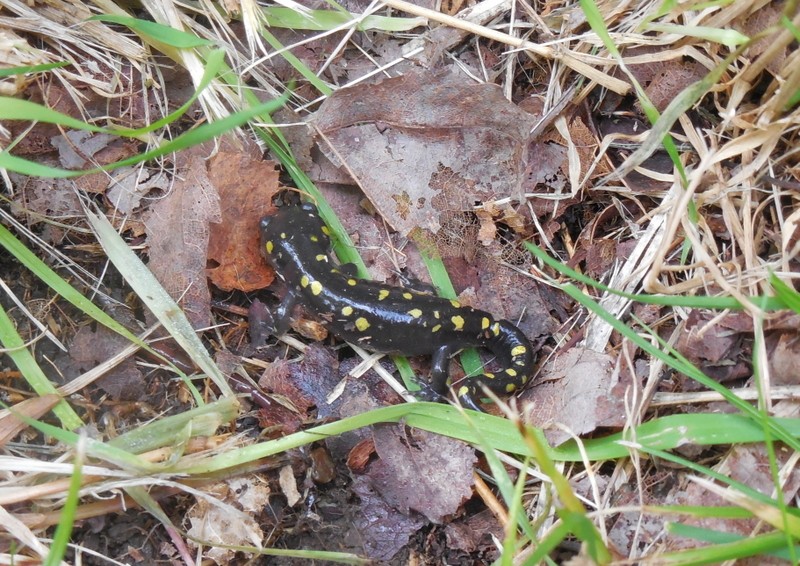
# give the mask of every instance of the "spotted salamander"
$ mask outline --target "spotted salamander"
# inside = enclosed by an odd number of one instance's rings
[[[330,232],[312,203],[281,207],[276,214],[262,218],[260,225],[262,247],[268,261],[288,287],[287,294],[273,315],[276,335],[287,332],[293,307],[299,303],[321,318],[327,328],[338,337],[373,351],[411,356],[432,355],[431,386],[439,394],[446,392],[449,358],[464,347],[484,347],[495,355],[503,369],[495,373],[485,373],[466,380],[457,389],[457,396],[464,406],[477,409],[476,399],[484,385],[496,393],[511,393],[529,381],[535,359],[531,343],[518,328],[506,320],[497,320],[487,312],[460,305],[458,302],[400,287],[389,286],[347,275],[355,270],[352,264],[337,266],[329,260]]]

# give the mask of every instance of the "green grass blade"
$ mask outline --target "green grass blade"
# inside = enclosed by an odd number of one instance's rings
[[[280,52],[280,56],[284,58],[297,72],[323,95],[328,96],[334,91],[295,55],[285,48],[283,44],[270,32],[266,29],[262,27],[261,35],[276,52]]]
[[[733,297],[677,296],[634,294],[628,293],[611,288],[585,275],[574,270],[548,254],[544,250],[529,242],[525,242],[526,247],[536,258],[566,277],[600,290],[644,304],[649,304],[686,307],[686,308],[723,309],[741,310],[746,307]],[[780,297],[755,296],[750,299],[753,304],[765,310],[778,310],[788,307]]]
[[[46,71],[58,68],[62,68],[71,65],[72,63],[68,61],[62,61],[60,62],[48,63],[44,64],[24,66],[19,66],[10,68],[0,69],[0,78],[3,78],[23,74],[33,73]]]
[[[147,134],[157,130],[179,119],[195,102],[223,67],[225,54],[224,50],[215,50],[210,52],[206,64],[203,77],[190,98],[176,110],[168,115],[144,127],[133,129],[114,126],[105,128],[93,125],[56,111],[39,104],[20,99],[5,97],[0,97],[0,120],[19,120],[55,124],[79,130],[143,139]]]
[[[154,473],[164,471],[165,465],[161,463],[154,463],[123,450],[94,439],[81,436],[74,432],[56,427],[47,423],[41,422],[17,412],[16,417],[45,435],[74,448],[78,446],[78,442],[82,442],[85,448],[85,453],[90,457],[109,462],[130,473],[136,474],[141,473]]]
[[[101,14],[90,17],[89,20],[93,20],[114,23],[125,26],[145,38],[155,43],[167,45],[179,49],[189,49],[214,44],[209,40],[203,39],[193,34],[155,22],[122,15]]]
[[[770,283],[774,289],[776,297],[785,307],[790,309],[796,313],[800,313],[800,294],[791,287],[785,283],[773,273],[771,273],[769,279]]]
[[[111,133],[108,129],[92,125],[28,100],[1,96],[0,101],[0,120],[18,120],[40,122],[58,125],[80,130],[89,131],[97,133]]]
[[[165,417],[137,427],[109,441],[107,445],[135,454],[139,454],[165,446],[171,446],[176,444],[183,430],[190,429],[193,436],[213,436],[221,425],[231,422],[237,417],[239,405],[234,397],[227,397],[178,414]]]
[[[714,544],[682,551],[658,554],[658,564],[669,565],[717,564],[728,560],[744,559],[751,556],[770,555],[785,559],[789,558],[782,532],[776,532],[748,537],[742,537],[729,533],[714,532],[707,529],[672,523],[667,523],[667,530],[673,534],[707,542],[713,542]]]
[[[688,183],[686,173],[673,139],[669,133],[669,129],[680,114],[674,115],[665,131],[661,132],[655,127],[660,121],[659,113],[633,74],[628,73],[620,53],[613,41],[597,6],[593,0],[580,0],[580,4],[592,29],[600,38],[608,51],[618,62],[622,70],[626,72],[644,112],[648,119],[653,125],[651,133],[647,139],[652,140],[655,146],[662,143],[681,178],[684,188]],[[630,157],[626,162],[630,161]]]
[[[649,31],[660,32],[692,37],[727,46],[728,47],[735,47],[749,41],[749,37],[733,29],[728,29],[712,28],[701,26],[690,26],[667,23],[661,23],[653,22],[644,27]]]
[[[189,131],[158,147],[144,153],[100,167],[86,170],[72,171],[41,165],[37,163],[11,155],[8,151],[0,152],[0,167],[25,175],[52,178],[70,178],[103,171],[107,171],[126,166],[133,165],[196,145],[212,139],[246,123],[254,117],[263,114],[268,114],[283,106],[289,95],[284,95],[278,99],[266,102]]]
[[[627,456],[629,449],[625,445],[626,439],[633,440],[639,445],[652,449],[670,450],[685,444],[691,444],[702,446],[736,444],[752,442],[765,442],[765,434],[760,424],[747,416],[739,414],[724,414],[699,413],[683,415],[671,415],[654,419],[636,427],[631,434],[617,433],[600,438],[587,439],[583,443],[591,461],[614,459]],[[574,440],[568,442],[554,449],[554,458],[569,461],[580,461],[580,452]],[[771,419],[795,439],[800,437],[800,419],[774,418]]]
[[[569,527],[563,521],[559,521],[547,534],[544,538],[534,542],[537,546],[533,553],[526,558],[523,566],[534,566],[538,565],[560,544],[569,536]]]
[[[31,353],[28,346],[19,335],[13,323],[0,304],[0,344],[5,350],[4,354],[13,362],[33,391],[41,396],[49,394],[59,395],[57,389],[48,379]],[[84,424],[80,418],[63,398],[54,406],[53,411],[61,423],[63,427],[69,430],[74,430]]]
[[[163,358],[154,351],[142,340],[110,316],[68,283],[51,268],[36,256],[5,227],[0,224],[0,245],[13,255],[16,259],[56,293],[85,314],[112,331],[120,335],[159,358]],[[164,360],[178,375],[184,375],[168,361]]]
[[[236,397],[225,377],[213,361],[183,312],[139,258],[119,235],[105,216],[86,210],[87,218],[107,256],[123,277],[144,303],[158,319],[167,331],[206,375],[212,379],[225,397]],[[195,400],[200,406],[205,402],[189,380],[184,380],[195,396]]]
[[[70,481],[67,497],[59,514],[59,521],[53,537],[53,542],[47,557],[43,562],[43,566],[60,566],[67,550],[75,520],[82,480],[82,468],[84,457],[83,441],[79,439],[75,452],[75,457],[73,462],[74,468]]]
[[[495,452],[493,445],[484,433],[483,429],[472,416],[475,413],[463,411],[461,420],[468,426],[478,445],[484,453],[487,463],[501,495],[509,510],[509,515],[517,525],[518,529],[525,533],[529,540],[536,540],[536,535],[531,524],[520,505],[520,498],[517,494],[518,485],[514,484],[500,459]],[[504,556],[509,555],[509,549],[513,549],[515,545],[517,528],[512,525],[506,525],[506,539],[504,543],[505,550]],[[525,472],[519,474],[524,485]]]

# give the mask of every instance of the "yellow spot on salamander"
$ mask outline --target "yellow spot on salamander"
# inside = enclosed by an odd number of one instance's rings
[[[454,325],[454,329],[459,331],[463,329],[465,321],[463,317],[456,315],[458,316],[453,316],[451,317],[451,321]]]
[[[326,236],[330,236],[331,232],[329,228],[328,227],[323,225],[321,229],[321,230]]]
[[[515,391],[517,387],[516,384],[512,383],[510,383],[505,386],[505,389],[507,393],[511,393]]]
[[[526,365],[526,364],[525,360],[521,359],[519,359],[514,362],[514,365],[522,366]]]
[[[484,330],[488,328],[490,326],[491,322],[489,318],[487,317],[483,317],[481,321],[481,328]]]
[[[358,330],[362,332],[366,330],[370,327],[370,323],[364,317],[360,317],[355,320],[355,325]]]
[[[522,355],[526,353],[527,349],[524,345],[519,345],[514,347],[511,351],[511,355],[514,357]]]
[[[418,318],[422,315],[422,311],[419,309],[413,309],[406,313],[410,315],[414,318]]]
[[[311,293],[316,296],[320,294],[321,293],[323,289],[323,285],[318,281],[313,281],[310,286]]]
[[[357,280],[351,278],[347,280],[347,284],[351,286],[355,286],[357,284]]]
[[[505,370],[505,373],[510,376],[513,377],[517,376],[517,372],[513,368],[509,368]]]
[[[308,286],[310,282],[308,277],[307,275],[303,275],[301,278],[300,282],[302,287],[304,287],[304,288]]]
[[[389,291],[385,289],[381,289],[378,294],[378,300],[383,300],[387,298],[390,294],[390,291]]]
[[[468,394],[469,393],[469,389],[467,386],[463,386],[459,388],[458,392],[458,396],[461,397]]]
[[[486,377],[490,379],[494,379],[495,378],[495,374],[490,372],[486,372],[484,375]]]
[[[318,236],[315,235],[311,235],[310,238],[311,241],[317,243],[315,242],[319,242],[319,240]]]
[[[315,258],[317,261],[322,262],[326,262],[328,261],[328,257],[326,255],[322,254],[318,254]]]
[[[434,310],[433,312],[434,318],[439,319],[440,317],[440,312],[438,310]]]
[[[274,246],[273,242],[271,241],[267,241],[266,244],[265,243],[267,253],[271,254],[273,252]]]
[[[461,305],[458,301],[454,300],[450,300],[451,305],[456,308],[460,308],[461,306]]]
[[[494,335],[495,336],[499,336],[500,332],[500,324],[496,322],[492,325],[491,330]]]
[[[404,292],[402,295],[404,299],[410,300],[414,297],[413,296],[412,294],[408,292]]]
[[[438,324],[432,328],[432,332],[434,333],[439,331],[441,328],[441,324]]]
[[[341,309],[341,313],[345,316],[351,316],[353,312],[353,308],[350,306],[346,306]]]
[[[280,238],[282,239],[286,239],[286,234],[287,233],[283,232],[280,234]]]

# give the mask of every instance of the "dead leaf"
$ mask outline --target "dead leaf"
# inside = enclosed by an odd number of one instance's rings
[[[375,427],[373,434],[376,452],[379,458],[369,466],[368,473],[372,486],[389,504],[405,513],[415,511],[424,515],[432,522],[441,523],[448,516],[455,514],[461,504],[472,496],[473,479],[472,474],[477,459],[472,448],[459,441],[417,429],[390,425]]]
[[[290,507],[294,506],[303,499],[297,487],[297,483],[291,465],[282,466],[279,472],[279,484],[281,488],[281,491],[287,499],[287,503]]]
[[[535,118],[507,101],[497,86],[467,84],[462,78],[444,73],[413,72],[372,85],[339,90],[326,100],[311,122],[325,138],[319,140],[321,150],[337,165],[341,158],[356,178],[364,192],[384,218],[404,236],[418,227],[437,233],[440,226],[439,217],[442,212],[471,210],[476,203],[508,197],[520,198],[527,146],[527,139]]]
[[[276,162],[262,160],[254,144],[244,152],[221,151],[209,160],[208,173],[210,181],[218,192],[221,205],[221,222],[211,224],[208,251],[209,268],[207,272],[212,284],[225,291],[238,290],[248,292],[267,287],[274,278],[273,272],[267,267],[260,250],[258,225],[261,218],[272,208],[272,199],[279,188],[279,175]]]
[[[236,478],[217,484],[206,489],[210,496],[220,500],[224,505],[213,505],[205,499],[200,499],[186,514],[186,521],[191,526],[187,529],[188,545],[198,547],[191,539],[195,539],[213,544],[232,546],[260,546],[264,535],[258,523],[253,517],[269,505],[269,497],[271,493],[268,486],[264,484],[254,476],[246,478]],[[237,551],[219,546],[204,548],[204,556],[213,560],[218,564],[231,564]]]
[[[469,554],[478,553],[487,559],[487,563],[492,561],[492,557],[499,557],[499,553],[493,539],[502,540],[504,533],[503,527],[499,521],[489,510],[485,510],[475,513],[471,513],[445,526],[447,546],[448,550],[458,550]]]
[[[748,313],[731,313],[718,320],[712,313],[693,309],[690,313],[685,325],[685,331],[680,336],[675,348],[707,374],[718,381],[724,382],[749,376],[751,372],[748,353],[752,347],[749,335],[752,331],[752,320]],[[701,387],[692,380],[682,377],[682,390],[691,391]]]
[[[222,220],[218,195],[207,173],[205,158],[213,149],[213,144],[204,144],[176,154],[178,173],[170,194],[154,203],[143,219],[147,229],[150,260],[148,266],[173,299],[178,302],[195,328],[207,327],[210,323],[210,294],[206,279],[206,257],[209,235],[209,222],[218,223]]]
[[[116,355],[130,343],[125,338],[103,327],[98,325],[96,329],[86,326],[81,327],[73,338],[69,346],[70,368],[63,368],[68,378],[75,377],[79,374],[94,368],[101,363]],[[133,359],[133,357],[123,361],[110,370],[95,383],[108,393],[113,400],[128,401],[136,401],[143,400],[143,393],[146,388],[144,377]]]
[[[612,393],[617,382],[612,379],[613,359],[608,355],[576,347],[556,357],[542,368],[538,380],[539,384],[520,395],[520,403],[533,405],[529,424],[547,429],[545,433],[549,442],[557,446],[571,437],[561,429],[552,428],[553,422],[562,424],[575,434],[582,435],[594,431],[597,426],[624,425],[625,413],[623,396]]]
[[[259,380],[258,385],[263,389],[283,396],[302,413],[309,411],[315,406],[320,407],[326,404],[326,397],[339,381],[339,363],[329,350],[318,344],[311,344],[306,349],[302,360],[298,363],[290,362],[282,359],[282,354],[265,370]]]
[[[391,560],[425,524],[424,518],[419,514],[412,515],[404,514],[390,505],[374,490],[369,479],[364,476],[357,476],[351,485],[353,492],[360,498],[360,512],[355,515],[353,522],[360,536],[366,556],[385,563]]]
[[[150,191],[157,189],[166,194],[169,182],[164,172],[160,171],[155,172],[137,167],[123,167],[110,173],[110,182],[106,197],[119,212],[126,215],[130,215],[140,206],[142,199],[146,197]]]
[[[777,339],[777,343],[772,337],[768,346],[770,352],[767,357],[770,369],[770,381],[772,385],[796,385],[800,380],[797,369],[800,365],[800,341],[796,332],[790,333],[781,333]]]

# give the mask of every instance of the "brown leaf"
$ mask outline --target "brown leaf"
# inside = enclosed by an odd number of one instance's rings
[[[555,422],[562,424],[578,435],[589,433],[599,426],[609,426],[615,422],[619,427],[624,423],[625,413],[623,396],[611,394],[617,382],[612,379],[613,359],[608,355],[575,347],[554,359],[543,368],[539,377],[540,384],[521,394],[520,402],[532,403],[534,407],[529,424],[540,427],[549,427]],[[559,444],[567,440],[570,435],[559,429],[552,428],[544,431],[550,443]]]
[[[272,208],[271,201],[279,187],[277,166],[275,162],[263,160],[251,153],[220,151],[209,161],[208,176],[218,193],[221,204],[221,222],[211,225],[208,252],[209,268],[207,272],[212,284],[225,291],[236,290],[247,292],[267,287],[274,278],[273,272],[267,268],[260,251],[258,224],[261,218]]]
[[[800,380],[797,369],[800,365],[800,341],[796,332],[790,333],[781,333],[768,356],[770,371],[770,380],[773,385],[796,385]]]
[[[717,320],[713,314],[698,310],[693,310],[686,321],[685,332],[681,334],[675,348],[706,373],[717,381],[724,382],[748,376],[750,372],[749,365],[749,352],[751,348],[751,341],[748,336],[752,331],[752,319],[748,313],[731,313]],[[696,390],[699,386],[691,380],[681,378],[684,382],[682,386],[683,390]]]
[[[335,153],[320,140],[320,147],[333,161],[344,160],[365,193],[385,219],[404,236],[418,226],[438,233],[440,212],[470,210],[476,202],[508,197],[520,197],[525,163],[528,134],[536,118],[507,101],[497,86],[468,84],[461,78],[443,73],[413,72],[372,85],[339,90],[326,100],[312,121],[335,149]]]
[[[209,222],[218,223],[222,220],[218,195],[207,173],[205,158],[212,150],[212,144],[203,144],[177,154],[178,172],[171,191],[166,197],[155,202],[143,219],[147,228],[150,259],[148,266],[173,299],[178,302],[195,328],[207,327],[210,323],[210,294],[206,279],[206,253],[209,236]]]
[[[488,553],[493,553],[497,557],[497,548],[492,539],[502,540],[504,533],[502,525],[497,518],[488,509],[475,513],[471,513],[453,522],[446,525],[445,530],[448,551],[457,550],[470,554],[478,552],[484,557]]]
[[[389,504],[403,512],[416,511],[424,515],[432,522],[441,523],[446,517],[455,513],[463,502],[471,497],[473,481],[472,473],[477,458],[470,447],[459,441],[417,429],[411,429],[400,426],[383,426],[375,428],[373,435],[376,452],[380,458],[369,467],[368,474],[372,486]]]
[[[71,369],[78,373],[87,371],[117,354],[128,345],[128,341],[123,337],[99,325],[94,331],[89,325],[80,328],[73,338],[69,346],[69,354],[71,361]],[[128,358],[117,365],[95,382],[115,400],[128,401],[136,401],[143,400],[143,391],[145,391],[145,382],[144,377],[132,358]]]
[[[411,537],[426,523],[421,515],[411,515],[405,514],[389,505],[372,487],[370,479],[364,475],[355,478],[351,486],[354,493],[358,496],[360,503],[360,512],[355,515],[353,522],[363,542],[364,551],[368,557],[388,563],[409,541]]]

